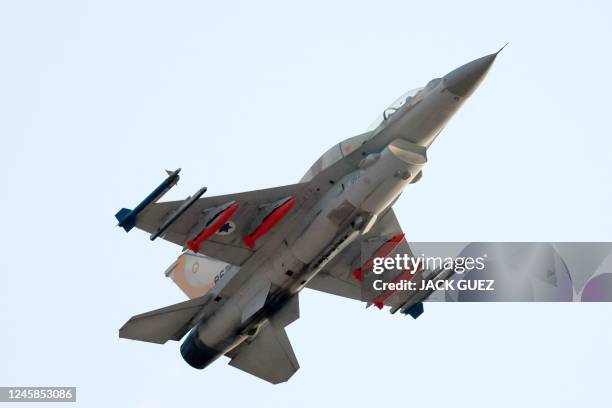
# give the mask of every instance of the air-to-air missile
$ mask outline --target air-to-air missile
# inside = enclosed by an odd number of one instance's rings
[[[156,202],[174,186],[177,184],[180,178],[179,173],[181,169],[179,167],[176,171],[170,171],[166,170],[168,177],[156,188],[139,204],[132,210],[125,208],[123,208],[117,212],[115,216],[118,221],[118,226],[122,227],[128,233],[136,224],[137,216],[150,206],[152,204]]]

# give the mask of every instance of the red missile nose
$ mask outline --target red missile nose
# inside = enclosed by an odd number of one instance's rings
[[[363,276],[363,272],[361,268],[358,268],[352,271],[352,273],[353,277],[359,282],[363,282],[364,277]]]

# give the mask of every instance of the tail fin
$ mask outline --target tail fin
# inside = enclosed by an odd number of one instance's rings
[[[132,210],[125,208],[120,209],[115,215],[115,216],[118,221],[118,225],[122,227],[128,233],[135,225],[136,218],[133,214]]]

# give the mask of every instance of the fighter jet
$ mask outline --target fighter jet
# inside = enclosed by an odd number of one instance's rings
[[[133,210],[123,209],[115,215],[126,232],[134,226],[151,234],[151,240],[161,237],[183,248],[183,253],[166,272],[191,299],[187,301],[132,317],[119,331],[119,337],[161,344],[186,337],[180,348],[183,359],[194,368],[203,369],[222,356],[230,357],[229,364],[274,384],[286,381],[300,368],[284,328],[300,317],[298,295],[302,289],[308,288],[365,302],[381,309],[387,305],[393,314],[398,310],[415,318],[423,312],[422,303],[431,293],[384,292],[365,298],[362,286],[366,284],[372,257],[393,254],[412,254],[392,207],[405,188],[421,179],[428,149],[454,114],[478,87],[500,51],[465,64],[442,77],[433,79],[424,87],[407,92],[385,109],[370,130],[334,145],[317,160],[297,184],[220,196],[200,198],[205,188],[183,201],[157,202],[162,195],[178,182],[178,171],[169,172],[169,177]],[[445,279],[452,271],[409,271],[414,279]],[[363,249],[377,240],[382,243],[365,254]]]

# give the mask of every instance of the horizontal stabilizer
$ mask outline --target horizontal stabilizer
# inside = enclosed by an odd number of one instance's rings
[[[119,331],[119,337],[129,339],[161,344],[169,340],[179,341],[192,326],[192,320],[195,316],[210,299],[209,294],[204,296],[138,315],[134,316],[127,322],[123,325]]]
[[[271,383],[276,384],[285,382],[300,368],[284,328],[278,328],[271,324],[266,324],[252,343],[244,343],[232,352],[233,359],[228,364]]]

